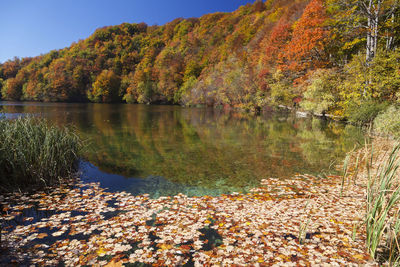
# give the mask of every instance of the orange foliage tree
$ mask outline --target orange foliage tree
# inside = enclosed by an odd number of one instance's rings
[[[71,89],[72,83],[71,78],[67,69],[67,62],[65,58],[61,58],[56,60],[50,65],[49,70],[47,77],[49,83],[49,87],[46,94],[46,101],[69,101],[69,92],[67,92]]]
[[[8,78],[10,79],[6,80],[5,86],[2,89],[2,97],[7,100],[20,100],[20,99],[22,95],[22,83],[20,79],[16,78]]]
[[[281,54],[281,58],[284,63],[283,67],[286,67],[291,70],[300,71],[310,68],[317,68],[326,65],[328,61],[325,51],[325,46],[328,40],[329,35],[329,31],[324,24],[328,19],[324,5],[322,0],[312,0],[306,7],[302,16],[294,25],[291,41],[287,45],[285,48],[284,53]]]
[[[265,51],[264,57],[264,61],[267,63],[272,63],[278,59],[279,57],[278,56],[280,52],[285,46],[290,39],[291,35],[291,24],[284,19],[283,18],[278,21],[278,22],[271,31],[269,38],[265,46],[266,46]]]

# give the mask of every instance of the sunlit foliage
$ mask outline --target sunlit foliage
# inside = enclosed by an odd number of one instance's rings
[[[93,83],[92,90],[89,91],[88,96],[89,99],[95,102],[114,102],[120,100],[119,90],[121,83],[120,78],[111,70],[105,70],[95,79],[97,80]]]
[[[399,52],[400,8],[397,0],[365,0],[361,1],[327,0],[302,0],[296,1],[272,0],[264,2],[260,1],[242,6],[233,12],[208,14],[198,18],[179,18],[161,26],[149,26],[144,23],[136,24],[125,23],[98,29],[88,38],[73,44],[69,47],[33,58],[15,59],[0,64],[1,99],[45,101],[87,101],[104,102],[125,101],[129,103],[164,103],[190,105],[227,106],[249,111],[256,111],[270,104],[293,105],[294,100],[308,99],[302,107],[315,111],[327,110],[338,115],[347,115],[346,110],[354,103],[359,103],[375,97],[378,101],[395,101],[399,92],[399,78],[398,72]],[[326,98],[320,106],[310,107],[311,102],[317,102],[326,96],[334,102],[327,105]],[[340,79],[330,79],[330,70],[334,69]],[[317,88],[319,83],[329,81],[329,85]],[[319,78],[312,74],[319,69]],[[106,88],[111,82],[114,88]]]

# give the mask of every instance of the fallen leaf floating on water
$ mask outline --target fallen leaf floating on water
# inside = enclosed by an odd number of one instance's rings
[[[286,265],[290,262],[294,265],[304,266],[321,264],[354,266],[359,265],[374,264],[365,251],[364,233],[359,231],[353,241],[353,226],[361,221],[362,215],[356,213],[363,210],[364,189],[354,185],[349,186],[346,198],[340,197],[341,189],[339,177],[331,177],[327,181],[309,175],[297,175],[292,180],[263,179],[260,187],[247,194],[236,193],[217,197],[188,197],[182,194],[176,196],[150,199],[148,195],[134,196],[126,192],[108,193],[96,183],[86,184],[80,182],[74,187],[66,186],[54,189],[51,194],[39,193],[32,195],[5,195],[3,201],[8,215],[3,216],[4,223],[16,221],[22,215],[11,215],[36,205],[42,217],[33,216],[21,224],[5,226],[3,230],[3,238],[11,249],[9,258],[21,263],[29,258],[32,264],[43,265],[56,265],[62,262],[67,266],[86,265],[99,265],[120,266],[130,263],[143,263],[157,266],[182,265],[192,262],[196,265]],[[299,229],[303,230],[300,243]]]
[[[48,234],[44,233],[40,233],[42,234],[38,234],[37,238],[40,239],[44,238],[48,236]]]

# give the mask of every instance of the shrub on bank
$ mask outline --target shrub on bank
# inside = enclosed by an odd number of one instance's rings
[[[373,100],[369,100],[367,101],[363,101],[360,105],[354,104],[349,108],[348,115],[348,120],[352,123],[356,124],[360,124],[360,125],[368,123],[372,123],[373,121],[379,113],[383,111],[387,108],[389,104],[386,102],[380,102]]]
[[[4,189],[14,188],[16,187],[21,188],[31,186],[47,186],[53,184],[70,175],[76,170],[77,163],[82,146],[82,144],[78,136],[69,129],[64,127],[58,127],[49,125],[46,120],[30,117],[25,117],[14,120],[0,119],[0,186]]]
[[[383,112],[379,113],[379,115],[375,118],[374,123],[374,129],[379,133],[390,135],[394,137],[399,138],[400,136],[400,108],[392,105],[387,109]]]
[[[332,69],[320,69],[315,71],[309,80],[309,84],[304,92],[303,99],[300,105],[305,110],[321,114],[330,110],[335,107],[335,106],[338,101],[338,94],[337,89],[340,78],[336,70]]]

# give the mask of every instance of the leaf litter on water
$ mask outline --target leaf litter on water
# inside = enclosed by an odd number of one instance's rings
[[[196,266],[217,264],[222,265],[296,265],[305,266],[326,263],[330,265],[375,265],[366,252],[364,234],[358,231],[354,240],[353,225],[361,222],[366,189],[356,185],[349,185],[343,197],[340,177],[331,176],[323,179],[308,175],[296,175],[293,179],[285,180],[271,178],[262,180],[261,186],[246,194],[235,193],[216,197],[188,197],[182,194],[150,200],[148,195],[134,196],[125,192],[110,193],[95,183],[87,184],[79,182],[77,187],[60,187],[49,193],[7,195],[2,199],[3,211],[2,221],[3,225],[2,240],[7,240],[9,255],[3,257],[0,263],[7,261],[47,265],[63,263],[68,266],[85,265],[100,265],[119,266],[130,263],[144,263],[156,266],[192,264]],[[22,220],[15,214],[29,209],[36,204],[38,212],[43,213],[41,217]],[[309,221],[304,230],[304,242],[299,242],[299,229]]]

